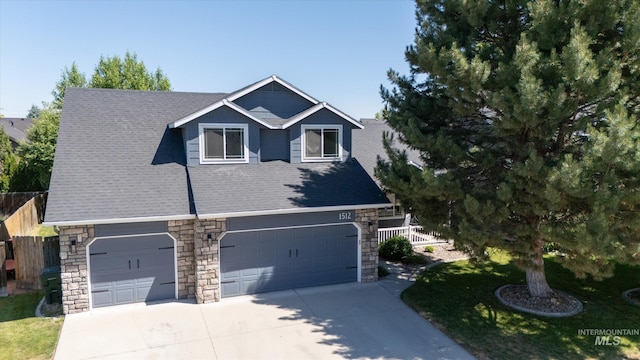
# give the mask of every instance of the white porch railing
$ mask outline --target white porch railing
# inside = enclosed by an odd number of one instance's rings
[[[435,232],[429,231],[425,231],[422,226],[409,225],[409,226],[386,228],[378,229],[378,242],[379,244],[394,236],[398,235],[406,237],[412,244],[422,244],[446,242],[446,240],[439,238]]]

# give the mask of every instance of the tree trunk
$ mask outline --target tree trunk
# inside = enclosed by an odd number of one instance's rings
[[[544,240],[536,240],[536,255],[531,260],[530,266],[526,268],[526,277],[528,289],[531,296],[538,297],[548,297],[552,291],[547,282],[544,269],[543,250]]]

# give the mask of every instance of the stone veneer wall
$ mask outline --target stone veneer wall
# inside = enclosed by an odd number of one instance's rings
[[[219,301],[221,297],[219,278],[219,252],[218,239],[219,235],[226,231],[226,219],[215,219],[211,220],[196,220],[195,225],[194,247],[196,300],[199,304]],[[208,238],[210,234],[211,239]]]
[[[178,299],[194,298],[196,293],[195,287],[196,283],[194,252],[194,244],[195,224],[194,220],[170,220],[168,223],[168,231],[176,240],[177,271]]]
[[[62,297],[63,310],[65,314],[72,314],[89,310],[89,298],[88,287],[86,246],[90,240],[94,238],[94,229],[93,225],[83,225],[79,226],[70,226],[60,227],[59,232],[59,236],[61,267]],[[70,242],[74,239],[76,240],[75,251],[74,251]]]
[[[361,280],[363,283],[368,282],[374,282],[378,280],[378,241],[377,237],[378,223],[378,214],[377,209],[358,209],[355,214],[356,222],[360,225],[361,231],[361,257],[362,261],[361,268]],[[369,229],[369,223],[371,223],[371,232]]]

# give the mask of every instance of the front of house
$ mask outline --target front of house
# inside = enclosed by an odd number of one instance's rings
[[[363,124],[326,103],[317,100],[275,75],[230,94],[212,93],[149,92],[99,89],[67,89],[44,223],[59,227],[64,311],[68,314],[105,306],[168,299],[196,298],[201,304],[233,296],[345,282],[377,280],[377,245],[378,209],[390,206],[386,197],[352,154],[352,133],[363,128]]]

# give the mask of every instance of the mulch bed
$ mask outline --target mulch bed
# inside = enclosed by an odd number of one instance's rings
[[[468,258],[468,255],[461,251],[455,249],[453,243],[454,242],[447,242],[445,243],[437,243],[429,245],[433,250],[432,252],[429,252],[424,249],[428,246],[426,245],[414,245],[413,248],[414,252],[418,253],[426,258],[429,264],[455,261]]]
[[[552,292],[549,297],[535,297],[530,295],[526,286],[514,285],[510,285],[501,288],[498,295],[506,304],[524,311],[530,310],[532,313],[545,316],[569,316],[578,312],[582,309],[582,305],[578,299],[568,294],[556,291]]]

